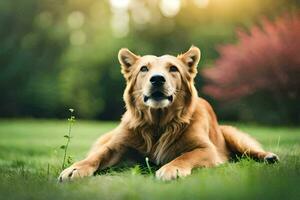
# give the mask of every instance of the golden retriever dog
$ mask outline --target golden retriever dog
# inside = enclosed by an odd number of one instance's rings
[[[156,173],[156,177],[161,180],[170,180],[190,175],[193,168],[206,167],[213,167],[226,162],[237,155],[245,155],[257,160],[273,163],[279,160],[278,156],[273,153],[265,151],[257,141],[248,135],[231,126],[219,125],[215,114],[209,103],[198,96],[194,83],[194,79],[197,73],[197,66],[200,59],[200,50],[193,45],[187,52],[178,56],[164,55],[159,57],[151,55],[139,56],[124,48],[119,51],[118,57],[122,71],[127,83],[124,95],[124,100],[126,104],[126,111],[117,127],[110,132],[105,134],[98,139],[85,159],[75,163],[60,173],[59,181],[71,180],[80,177],[91,176],[97,171],[115,165],[132,149],[161,167]]]

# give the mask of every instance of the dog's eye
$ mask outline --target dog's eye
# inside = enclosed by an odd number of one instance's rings
[[[142,72],[147,72],[148,71],[148,67],[146,66],[142,66],[140,70]]]
[[[169,71],[172,72],[178,72],[178,68],[177,67],[173,65],[173,66],[170,67]]]

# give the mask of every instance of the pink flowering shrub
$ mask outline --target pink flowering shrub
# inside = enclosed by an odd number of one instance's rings
[[[281,105],[276,105],[284,108],[279,110],[284,110],[285,116],[292,117],[296,121],[300,120],[300,110],[295,113],[294,109],[299,109],[300,99],[300,15],[287,16],[287,15],[275,20],[274,22],[264,19],[260,27],[256,26],[252,27],[248,33],[241,31],[237,31],[238,42],[235,44],[230,44],[219,47],[218,50],[220,57],[215,63],[214,67],[203,69],[203,76],[208,80],[203,89],[205,93],[220,101],[228,101],[244,99],[256,94],[267,94],[267,99]]]

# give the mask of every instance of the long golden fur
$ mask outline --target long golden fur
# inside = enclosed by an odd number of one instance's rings
[[[127,110],[123,116],[118,127],[99,138],[85,159],[75,163],[61,173],[59,177],[59,181],[70,180],[78,177],[91,176],[97,170],[109,167],[118,163],[131,148],[161,167],[156,173],[157,178],[163,180],[169,180],[190,175],[193,168],[202,167],[212,167],[224,163],[237,154],[246,155],[255,159],[272,163],[278,161],[278,156],[270,152],[264,151],[260,144],[248,135],[230,126],[222,126],[218,124],[214,111],[208,102],[199,97],[194,86],[194,78],[197,72],[197,66],[200,59],[200,50],[196,47],[192,46],[187,52],[176,57],[168,55],[158,57],[149,55],[145,56],[138,56],[126,49],[121,49],[118,56],[127,85],[124,94],[124,99]]]

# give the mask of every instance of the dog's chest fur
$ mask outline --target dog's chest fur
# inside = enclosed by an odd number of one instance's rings
[[[135,137],[132,141],[132,146],[145,156],[149,157],[151,161],[159,165],[164,164],[172,160],[177,157],[181,154],[185,152],[190,150],[190,145],[185,144],[188,142],[185,137],[182,137],[185,131],[185,125],[181,124],[177,124],[173,123],[175,124],[170,124],[166,127],[153,126],[137,127],[134,132]]]

